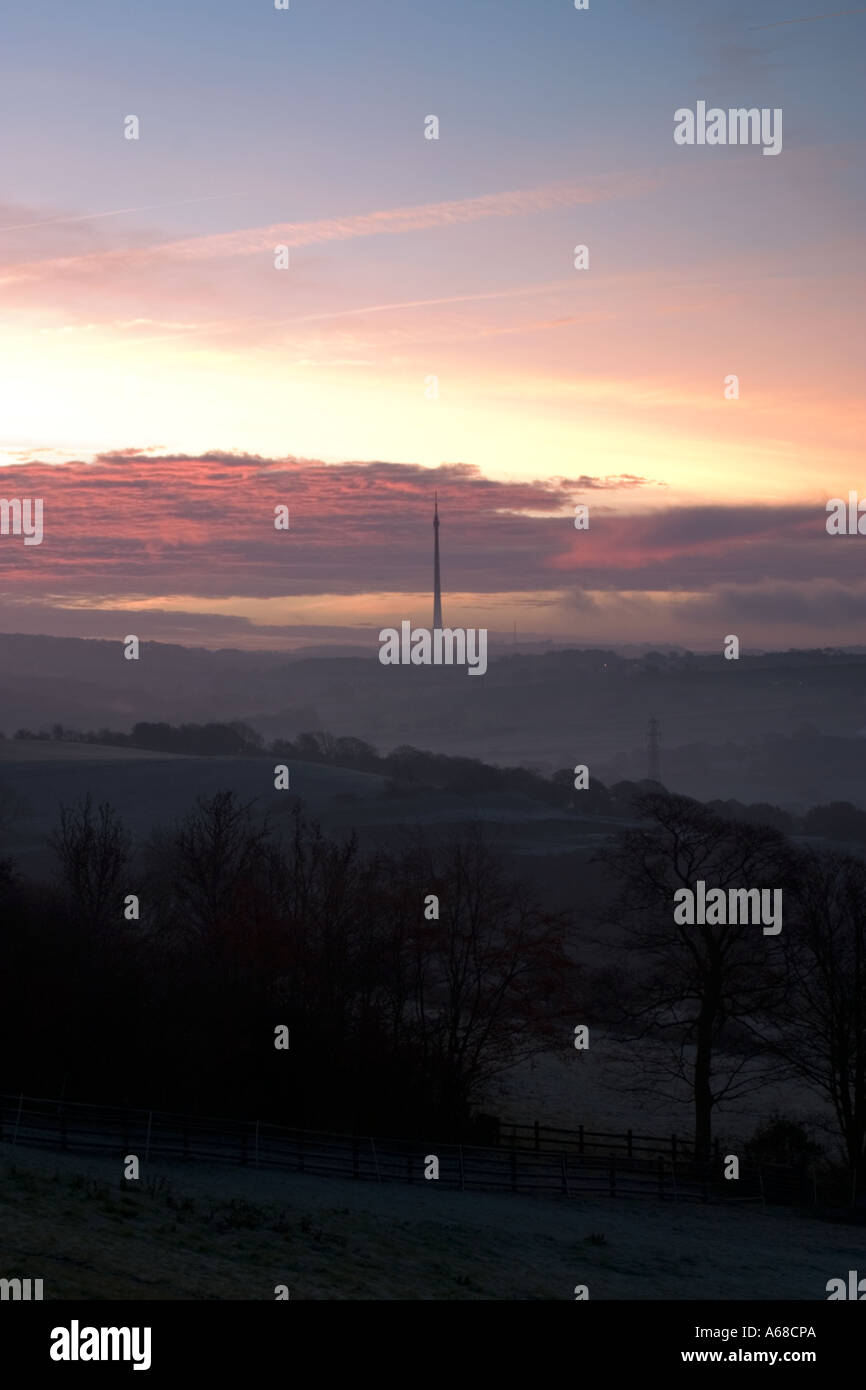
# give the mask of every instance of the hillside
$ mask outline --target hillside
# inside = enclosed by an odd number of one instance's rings
[[[575,1283],[587,1284],[591,1299],[826,1299],[826,1282],[862,1262],[862,1232],[856,1227],[828,1225],[779,1209],[703,1207],[639,1201],[529,1199],[439,1192],[431,1182],[423,1187],[367,1184],[248,1170],[150,1163],[138,1187],[121,1182],[118,1162],[2,1146],[0,1150],[0,1263],[4,1273],[44,1278],[46,1299],[273,1299],[276,1284],[287,1284],[291,1299],[572,1300]]]

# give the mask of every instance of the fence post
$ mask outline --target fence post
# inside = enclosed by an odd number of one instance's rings
[[[563,1148],[561,1157],[562,1159],[562,1169],[563,1191],[567,1198],[570,1196],[568,1184],[567,1153]]]
[[[616,1197],[616,1158],[614,1153],[610,1157],[609,1179],[610,1189],[610,1197]]]
[[[148,1115],[148,1121],[146,1137],[145,1154],[145,1163],[147,1163],[149,1156],[152,1122],[152,1109]]]

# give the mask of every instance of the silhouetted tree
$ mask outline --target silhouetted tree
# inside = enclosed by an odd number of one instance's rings
[[[453,1126],[464,1126],[487,1081],[537,1053],[566,1042],[566,1024],[575,1007],[575,967],[564,951],[565,916],[544,911],[519,882],[509,877],[498,858],[479,835],[453,843],[438,852],[420,847],[392,866],[392,877],[402,884],[404,924],[401,939],[405,960],[403,977],[408,990],[403,1019],[417,1045],[422,1074],[418,1079],[429,1097],[430,1113]],[[440,920],[425,920],[421,909],[429,892],[440,897]]]
[[[233,791],[222,791],[209,798],[198,797],[195,807],[178,827],[172,839],[174,853],[172,887],[174,905],[187,930],[205,938],[211,950],[218,948],[218,940],[225,928],[236,929],[238,918],[245,916],[245,895],[250,894],[263,860],[268,838],[267,824],[253,818],[253,802],[242,804]]]
[[[58,829],[49,836],[49,843],[60,859],[61,880],[67,889],[72,915],[87,923],[92,932],[99,934],[122,920],[123,897],[129,886],[126,877],[132,840],[114,809],[106,802],[95,809],[89,792],[77,807],[62,807]]]
[[[792,876],[795,910],[786,920],[781,940],[785,969],[783,1006],[774,1012],[765,1029],[765,1038],[795,1074],[827,1098],[834,1110],[851,1173],[856,1175],[858,1193],[866,1194],[866,865],[859,859],[830,851],[803,850],[798,854]]]
[[[761,1047],[744,1045],[753,1021],[773,1008],[780,998],[780,957],[759,925],[730,923],[723,925],[678,924],[674,918],[674,892],[703,880],[710,889],[782,887],[787,855],[785,839],[773,829],[748,826],[720,818],[688,798],[652,792],[634,799],[634,811],[647,825],[624,833],[614,845],[599,856],[619,885],[619,895],[610,914],[612,924],[622,928],[633,975],[632,988],[623,1005],[623,1014],[636,1027],[632,1041],[635,1070],[653,1077],[657,1090],[666,1076],[686,1085],[694,1106],[696,1157],[710,1154],[713,1110],[723,1099],[730,1100],[766,1084],[770,1066],[758,1078],[746,1068]],[[723,1054],[723,1044],[738,1025],[740,1055]],[[642,1042],[666,1044],[662,1049],[641,1047]]]

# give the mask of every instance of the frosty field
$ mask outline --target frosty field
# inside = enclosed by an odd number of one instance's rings
[[[288,1285],[291,1299],[573,1300],[575,1284],[587,1284],[590,1299],[825,1300],[827,1280],[866,1267],[866,1242],[862,1227],[828,1224],[781,1209],[737,1208],[621,1200],[557,1200],[440,1192],[432,1182],[422,1187],[371,1184],[229,1168],[150,1163],[139,1184],[122,1184],[117,1161],[49,1153],[3,1144],[0,1151],[0,1265],[4,1274],[45,1279],[45,1299],[273,1299],[276,1284]]]

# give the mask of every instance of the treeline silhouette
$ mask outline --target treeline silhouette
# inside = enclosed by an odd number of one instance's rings
[[[478,830],[441,843],[420,832],[400,850],[362,852],[355,838],[330,838],[297,807],[276,826],[229,790],[202,800],[174,828],[157,830],[138,855],[117,813],[108,804],[64,807],[51,841],[58,865],[54,882],[28,882],[9,859],[0,859],[0,1090],[204,1114],[244,1115],[296,1126],[454,1140],[480,1137],[478,1110],[491,1078],[539,1052],[568,1049],[576,1022],[602,1023],[628,1045],[632,1089],[693,1106],[695,1154],[709,1156],[718,1107],[791,1078],[802,1083],[806,1113],[821,1096],[835,1118],[835,1138],[853,1198],[866,1194],[866,863],[858,856],[795,842],[773,825],[721,815],[711,807],[657,790],[633,792],[633,824],[620,828],[597,854],[605,868],[606,900],[555,913],[530,893]],[[782,931],[765,935],[760,921],[676,922],[673,893],[700,880],[714,888],[783,890]],[[604,931],[608,945],[607,966],[575,966],[580,937]],[[287,1052],[273,1046],[280,1026],[290,1029]]]
[[[27,728],[18,728],[12,738],[16,740],[53,741],[139,748],[151,751],[197,755],[256,755],[262,751],[264,744],[261,736],[241,721],[173,725],[166,722],[138,722],[129,734],[106,728],[88,731],[81,731],[56,723],[49,729],[32,730]]]
[[[563,947],[565,920],[541,909],[479,838],[435,846],[418,844],[397,854],[361,854],[354,839],[331,840],[296,810],[279,831],[228,791],[199,802],[175,829],[156,832],[134,870],[129,836],[110,805],[65,807],[52,840],[59,867],[55,884],[22,881],[8,860],[0,864],[0,1089],[210,1114],[249,1114],[286,1125],[467,1138],[478,1097],[489,1077],[563,1037],[574,1006],[574,968]],[[289,1050],[275,1048],[275,1029],[289,1027]],[[130,894],[139,898],[140,916],[130,920]]]
[[[503,792],[521,794],[552,807],[576,809],[590,816],[630,817],[638,801],[653,784],[643,781],[623,780],[608,786],[592,775],[586,788],[575,790],[573,769],[559,769],[549,776],[523,767],[498,767],[473,758],[432,753],[406,745],[383,754],[363,739],[321,731],[301,732],[294,740],[276,739],[267,744],[259,733],[241,721],[172,725],[166,722],[138,722],[128,734],[107,728],[82,732],[56,723],[50,730],[17,729],[15,740],[57,741],[143,749],[148,751],[201,756],[275,757],[283,761],[294,759],[385,776],[389,795],[435,790],[467,795]],[[769,803],[743,803],[736,800],[711,800],[707,808],[724,818],[748,824],[769,825],[788,835],[801,835],[866,846],[866,811],[844,800],[811,807],[801,817]]]

